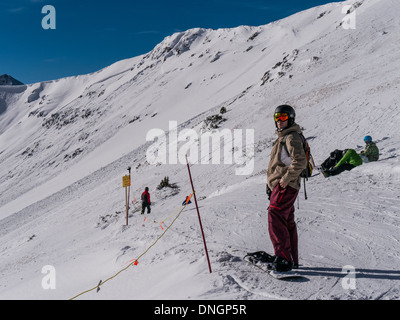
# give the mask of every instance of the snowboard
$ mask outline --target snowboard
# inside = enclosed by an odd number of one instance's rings
[[[257,251],[259,252],[249,253],[242,259],[244,260],[276,279],[279,280],[293,281],[298,280],[306,280],[308,279],[295,271],[279,272],[271,269],[270,265],[274,260],[275,257],[263,251]]]

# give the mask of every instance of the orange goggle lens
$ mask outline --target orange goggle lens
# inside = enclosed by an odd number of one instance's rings
[[[284,121],[288,120],[289,117],[288,114],[284,113],[276,113],[275,112],[274,117],[276,123],[279,120]]]

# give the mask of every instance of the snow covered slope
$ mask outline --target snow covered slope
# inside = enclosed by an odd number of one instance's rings
[[[145,55],[121,61],[92,74],[21,86],[0,86],[0,299],[68,299],[94,286],[117,273],[149,248],[172,222],[184,198],[191,193],[186,166],[181,164],[150,165],[146,160],[146,152],[154,141],[146,141],[146,134],[153,129],[169,130],[170,121],[177,121],[179,131],[192,128],[200,136],[205,118],[219,113],[222,106],[228,110],[217,130],[254,129],[254,141],[254,170],[246,176],[235,174],[236,164],[192,164],[191,169],[214,273],[209,274],[195,208],[190,204],[160,240],[131,267],[103,285],[97,294],[95,289],[79,297],[85,299],[398,299],[400,295],[400,195],[400,140],[399,131],[400,111],[397,95],[400,79],[400,63],[398,59],[400,30],[400,3],[395,0],[358,0],[319,6],[265,26],[215,30],[195,29],[171,35]],[[339,176],[325,179],[319,174],[307,182],[309,200],[305,201],[301,189],[296,216],[299,230],[301,271],[309,278],[308,282],[291,284],[276,281],[245,264],[240,258],[247,252],[259,250],[272,251],[267,228],[266,170],[270,150],[275,137],[272,116],[275,106],[287,102],[296,108],[297,119],[310,143],[315,160],[319,164],[335,149],[355,148],[359,152],[363,147],[363,137],[369,133],[378,144],[381,154],[379,162],[365,164]],[[129,226],[125,226],[124,208],[125,202],[121,180],[128,166],[132,167],[131,199],[138,199],[145,186],[149,186],[153,204],[151,215],[144,217],[138,213],[138,202],[131,206]],[[56,289],[42,289],[43,266],[52,265],[56,272]],[[356,269],[356,288],[343,289],[343,267],[349,265]],[[344,5],[351,5],[347,18],[355,11],[356,29],[343,29]],[[167,175],[180,189],[157,190],[157,185]]]

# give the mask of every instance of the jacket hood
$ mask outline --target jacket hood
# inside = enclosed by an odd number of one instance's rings
[[[300,126],[298,124],[294,123],[293,125],[289,127],[284,129],[281,131],[276,130],[275,133],[280,137],[284,136],[291,132],[300,132],[301,130]]]

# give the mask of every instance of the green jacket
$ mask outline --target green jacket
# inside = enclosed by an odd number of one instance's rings
[[[375,143],[374,142],[370,142],[368,143],[367,144],[365,150],[363,153],[368,159],[370,161],[377,161],[379,158],[379,150]]]
[[[358,166],[362,164],[363,163],[361,158],[357,153],[356,151],[352,149],[348,149],[347,151],[341,159],[336,165],[335,167],[338,167],[343,164],[351,164],[355,166]]]

